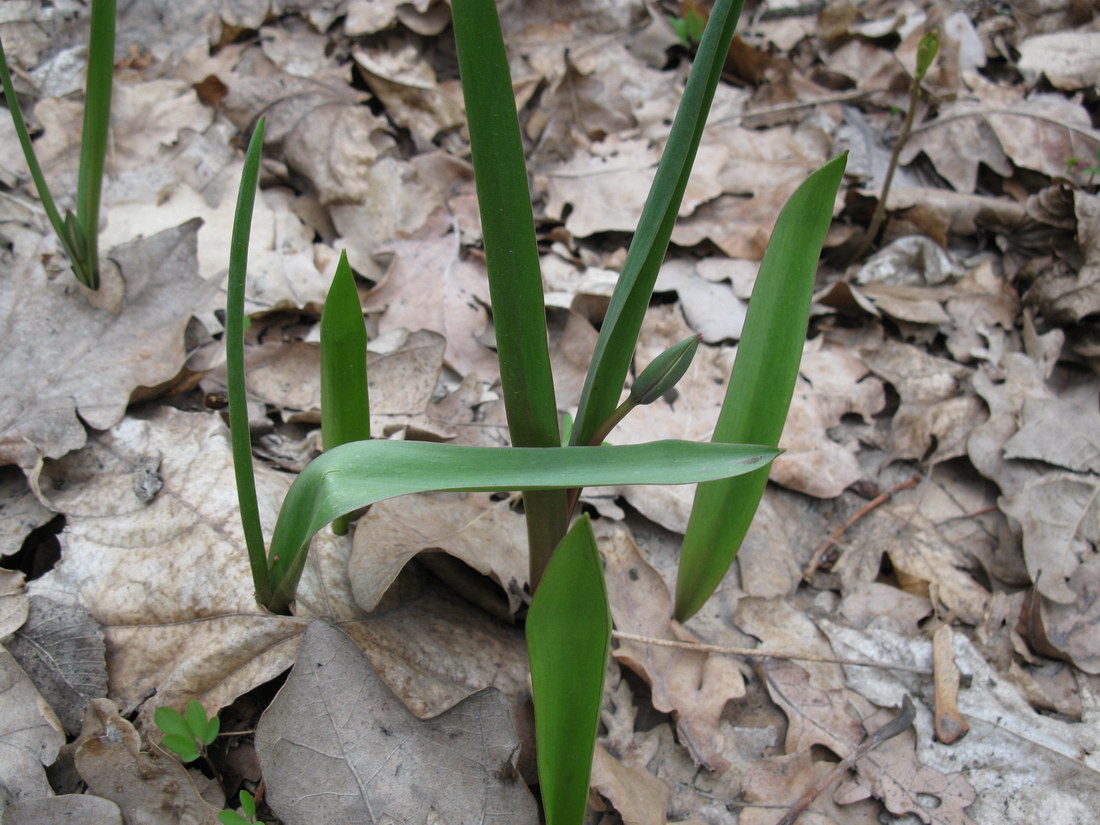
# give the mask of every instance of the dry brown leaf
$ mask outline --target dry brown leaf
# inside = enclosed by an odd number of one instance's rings
[[[368,613],[373,611],[405,564],[420,552],[433,549],[442,550],[498,584],[506,597],[513,613],[520,607],[527,578],[527,537],[524,518],[512,509],[510,501],[496,501],[487,494],[426,494],[399,498],[377,503],[357,524],[348,573],[357,604]]]
[[[1020,524],[1023,532],[1023,550],[1028,572],[1037,589],[1046,597],[1061,604],[1073,604],[1079,597],[1070,586],[1080,567],[1093,556],[1100,541],[1100,485],[1093,476],[1053,472],[1045,474],[1017,493],[1001,499],[1000,508]]]
[[[744,273],[744,266],[753,267],[749,262],[726,259],[708,259],[701,261],[686,259],[669,260],[662,269],[655,287],[656,292],[675,290],[686,320],[690,327],[702,335],[705,342],[715,344],[740,338],[747,310],[747,302],[735,294],[735,287],[704,276],[700,270],[707,269],[711,275],[716,266],[728,265],[733,276]]]
[[[339,630],[323,622],[311,623],[290,677],[261,718],[257,729],[257,747],[264,769],[268,803],[287,825],[312,825],[320,819],[328,822],[375,821],[387,816],[401,822],[492,823],[538,823],[536,802],[514,771],[518,746],[505,698],[493,689],[475,694],[441,716],[426,721],[415,718],[379,678],[354,642]]]
[[[24,574],[20,572],[0,569],[0,640],[15,632],[26,620],[30,608],[29,599],[25,591],[24,580]]]
[[[723,752],[724,743],[718,722],[727,701],[744,695],[744,681],[736,662],[727,657],[712,656],[681,649],[647,645],[623,640],[613,652],[614,657],[644,678],[651,687],[653,706],[663,712],[675,714],[680,735],[695,759],[719,774],[731,765]],[[697,641],[693,635],[672,621],[672,601],[668,589],[658,573],[645,562],[625,527],[614,525],[601,529],[601,549],[604,556],[608,590],[616,628],[624,632],[665,639]]]
[[[1077,238],[1084,260],[1079,270],[1071,275],[1062,274],[1056,267],[1043,272],[1024,297],[1026,301],[1036,303],[1049,323],[1063,325],[1078,322],[1087,315],[1100,311],[1100,195],[1091,195],[1077,190],[1074,194],[1074,204],[1077,221]]]
[[[1100,409],[1097,404],[1098,382],[1089,377],[1054,398],[1030,398],[1025,400],[1020,415],[1020,429],[1004,444],[1004,456],[1008,459],[1028,459],[1040,461],[1080,473],[1100,473]]]
[[[129,712],[140,708],[143,721],[152,716],[148,697],[156,693],[157,703],[180,707],[195,697],[212,713],[286,669],[295,657],[306,621],[263,613],[256,605],[239,518],[226,429],[217,416],[159,408],[141,417],[127,417],[119,426],[97,437],[84,451],[44,468],[40,488],[50,491],[50,503],[67,516],[68,528],[62,541],[63,564],[34,582],[33,591],[61,602],[83,604],[105,630],[112,697]],[[352,541],[323,530],[314,540],[297,598],[298,613],[347,622],[384,677],[418,714],[436,715],[478,689],[493,683],[513,696],[524,693],[525,663],[521,632],[492,619],[459,598],[424,587],[370,618],[355,606],[346,570]],[[290,479],[259,465],[257,479],[261,520],[269,536]],[[147,458],[159,456],[159,491],[149,495]]]
[[[3,778],[4,791],[0,798],[0,813],[9,802],[48,796],[53,793],[45,773],[45,767],[53,763],[65,739],[61,725],[53,712],[36,690],[33,683],[9,652],[0,645],[0,696],[4,697],[0,705],[0,774]]]
[[[1100,143],[1100,134],[1093,126],[1083,105],[1056,94],[1033,94],[1025,99],[1016,89],[994,85],[970,75],[975,87],[972,95],[942,107],[937,118],[913,129],[900,155],[901,163],[908,164],[922,151],[932,160],[938,171],[959,192],[975,192],[979,163],[983,163],[1005,178],[1013,175],[1012,164],[1055,177],[1065,174],[1067,160],[1072,157],[1092,157]]]
[[[140,736],[131,724],[118,713],[118,708],[107,699],[96,699],[86,715],[82,743],[75,754],[76,767],[91,792],[118,804],[127,823],[146,823],[150,825],[215,825],[218,809],[204,801],[186,769],[174,758],[162,752],[142,752]]]
[[[739,825],[775,825],[781,815],[781,811],[794,805],[804,793],[817,786],[833,769],[833,763],[826,761],[815,761],[808,750],[798,753],[758,760],[750,764],[744,779],[743,797],[747,805],[740,810]],[[809,807],[803,821],[823,825],[879,825],[877,806],[870,802],[857,802],[840,806],[831,797],[830,793],[821,793]]]
[[[23,800],[10,805],[4,810],[3,819],[4,825],[70,825],[74,822],[78,822],[82,825],[123,825],[122,814],[117,805],[109,800],[89,794],[67,794],[60,796]]]
[[[643,765],[625,764],[614,757],[601,745],[597,743],[592,768],[591,787],[611,803],[621,816],[624,825],[665,825],[670,792],[667,784],[647,771]]]
[[[1075,571],[1068,585],[1078,597],[1073,604],[1061,604],[1036,597],[1038,616],[1033,606],[1030,624],[1023,631],[1037,651],[1044,654],[1067,659],[1086,673],[1095,674],[1100,673],[1100,640],[1096,625],[1100,620],[1100,566],[1094,558],[1089,558]]]
[[[105,696],[107,691],[107,677],[103,631],[84,609],[73,605],[60,604],[41,597],[30,598],[30,608],[26,623],[7,641],[8,649],[27,673],[58,716],[68,734],[74,737],[79,731],[88,700]]]
[[[432,330],[443,335],[447,343],[445,362],[461,376],[475,374],[486,381],[492,381],[498,372],[495,355],[479,340],[488,328],[488,307],[490,303],[487,277],[483,267],[470,260],[460,260],[459,238],[449,217],[438,211],[411,239],[390,242],[383,248],[394,256],[383,280],[365,297],[364,308],[368,311],[384,310],[379,320],[379,331],[383,333],[396,328]]]
[[[0,344],[5,353],[0,379],[8,389],[0,403],[0,461],[32,468],[40,456],[58,457],[83,446],[87,438],[81,420],[96,429],[108,429],[121,419],[134,388],[153,387],[174,377],[185,363],[184,332],[193,310],[212,295],[214,289],[196,275],[196,221],[111,251],[126,282],[119,312],[99,308],[65,275],[51,281],[40,265],[26,264],[0,283],[0,314],[7,319]]]
[[[0,467],[0,557],[14,554],[20,550],[26,537],[35,529],[49,522],[55,516],[33,494],[22,471],[16,466]],[[0,630],[0,637],[6,635]]]
[[[1100,61],[1097,57],[1100,52],[1100,31],[1061,31],[1028,37],[1019,44],[1020,57],[1016,67],[1026,73],[1043,74],[1055,87],[1067,90],[1081,89],[1100,84]]]
[[[843,805],[874,795],[895,815],[911,813],[930,825],[974,825],[964,811],[975,799],[975,789],[959,775],[946,775],[919,762],[914,754],[915,736],[903,734],[880,745],[856,763],[857,781],[839,789],[834,795],[834,801]],[[845,688],[821,689],[813,686],[806,672],[793,662],[773,661],[761,666],[770,695],[787,714],[790,721],[786,743],[788,753],[807,752],[812,745],[821,744],[844,758],[858,746],[868,731],[876,729],[884,722],[871,706]]]

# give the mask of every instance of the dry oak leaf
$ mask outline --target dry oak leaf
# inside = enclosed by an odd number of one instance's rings
[[[461,376],[476,374],[486,381],[493,381],[498,371],[496,356],[480,340],[489,327],[488,309],[490,302],[487,277],[483,266],[460,258],[459,236],[449,216],[438,210],[427,223],[410,239],[393,241],[381,248],[394,256],[382,280],[366,297],[363,307],[368,311],[384,311],[378,321],[379,332],[383,334],[396,328],[432,330],[443,335],[447,343],[445,362]]]
[[[915,737],[902,735],[881,745],[856,762],[857,782],[837,791],[833,800],[841,804],[865,798],[869,793],[881,799],[888,810],[895,815],[911,814],[927,825],[975,825],[964,811],[975,800],[975,789],[960,775],[946,775],[917,761],[914,751]],[[786,740],[787,753],[807,752],[813,745],[824,745],[842,758],[848,756],[861,742],[868,732],[880,726],[884,720],[876,720],[875,709],[861,697],[845,688],[821,689],[814,686],[804,670],[793,662],[774,660],[763,665],[761,670],[770,695],[787,715],[790,722]]]
[[[118,708],[107,699],[96,699],[88,710],[75,759],[76,768],[92,793],[110,800],[120,807],[125,822],[146,825],[215,825],[218,810],[203,799],[184,766],[172,756],[162,751],[142,752],[140,736],[131,723],[119,715]]]
[[[1100,85],[1100,31],[1060,31],[1028,37],[1019,44],[1020,57],[1016,66],[1023,72],[1042,73],[1057,88],[1068,90],[1081,89]]]
[[[1085,672],[1093,675],[1100,673],[1100,635],[1097,631],[1100,623],[1100,563],[1094,553],[1075,570],[1069,581],[1069,587],[1078,597],[1073,604],[1062,604],[1035,597],[1026,631],[1032,645],[1039,653],[1068,660]]]
[[[0,639],[7,637],[23,625],[29,613],[30,601],[25,591],[24,576],[22,572],[0,569]]]
[[[1053,398],[1030,398],[1025,400],[1020,415],[1020,428],[1004,445],[1004,458],[1037,460],[1079,473],[1100,473],[1100,407],[1097,402],[1100,383],[1091,379],[1082,381]]]
[[[674,714],[681,739],[696,760],[719,774],[731,766],[723,751],[724,739],[718,723],[726,703],[745,694],[744,680],[736,662],[729,658],[679,649],[622,641],[613,652],[614,657],[642,677],[651,686],[653,706],[662,712]],[[628,530],[620,525],[599,528],[608,590],[616,627],[621,631],[645,636],[682,641],[699,641],[696,637],[672,620],[672,599],[665,582],[640,554]]]
[[[510,501],[496,501],[488,494],[440,494],[436,493],[402,497],[377,503],[357,524],[348,571],[357,604],[368,613],[374,610],[403,567],[416,555],[425,550],[441,550],[496,582],[506,596],[512,614],[521,606],[528,573],[526,550],[527,536],[524,517],[513,510]]]
[[[322,616],[344,622],[406,704],[425,716],[440,713],[479,688],[495,684],[512,697],[525,692],[525,658],[521,631],[489,617],[460,598],[426,587],[368,618],[355,604],[346,572],[352,539],[323,530],[314,538],[296,602],[298,617],[272,616],[257,607],[239,517],[227,430],[217,415],[183,413],[170,408],[152,408],[127,418],[116,428],[96,436],[85,450],[44,467],[40,486],[54,508],[66,515],[68,528],[62,538],[62,563],[33,583],[32,591],[59,602],[82,604],[103,627],[107,643],[110,695],[129,713],[140,708],[143,723],[151,718],[154,702],[181,707],[194,697],[212,714],[247,691],[274,678],[291,665],[308,621],[300,616]],[[288,476],[259,465],[256,473],[261,522],[269,536],[290,481]],[[154,473],[160,485],[150,484],[149,457],[162,457]]]
[[[1078,322],[1087,315],[1100,311],[1100,195],[1091,195],[1077,190],[1074,194],[1074,208],[1077,220],[1077,237],[1084,261],[1079,271],[1072,275],[1061,275],[1056,267],[1052,267],[1040,276],[1024,296],[1025,301],[1037,304],[1046,320],[1053,324],[1067,325]]]
[[[111,250],[125,283],[119,312],[98,308],[67,274],[51,280],[41,265],[28,263],[0,282],[0,317],[4,317],[0,346],[6,354],[0,372],[0,382],[9,389],[0,400],[0,464],[16,463],[29,470],[41,456],[56,458],[83,446],[87,440],[83,422],[96,429],[107,429],[121,420],[134,388],[155,386],[173,378],[185,363],[184,333],[193,311],[213,294],[215,289],[197,276],[196,239],[199,223],[195,221]]]
[[[742,796],[747,804],[740,811],[738,825],[775,825],[781,808],[795,806],[802,794],[814,788],[828,776],[833,769],[833,763],[815,760],[808,750],[797,753],[762,759],[750,763],[744,777]],[[816,797],[807,810],[806,821],[819,825],[879,825],[878,806],[868,801],[839,805],[825,792]]]
[[[1100,485],[1095,476],[1053,472],[1044,475],[1014,495],[1004,497],[1000,503],[1001,510],[1020,523],[1023,533],[1023,550],[1028,572],[1038,591],[1053,601],[1062,604],[1073,604],[1079,597],[1070,586],[1080,567],[1094,557],[1100,542]]]
[[[31,680],[8,651],[0,645],[0,813],[9,802],[47,796],[53,793],[45,773],[45,767],[53,763],[65,741],[63,729],[53,712],[40,695]]]
[[[628,764],[620,761],[613,756],[601,745],[596,745],[590,786],[611,803],[621,816],[624,825],[666,825],[666,816],[671,790],[666,783],[648,772],[644,765]]]
[[[1084,106],[1061,95],[1038,93],[1025,98],[1017,91],[980,80],[977,75],[967,74],[975,94],[943,107],[937,118],[914,128],[899,157],[902,164],[908,164],[922,151],[930,158],[938,171],[959,192],[972,193],[976,187],[979,163],[984,163],[999,175],[1009,178],[1013,173],[1012,164],[1053,177],[1065,175],[1067,161],[1073,157],[1093,157],[1100,142],[1100,131],[1095,130]]]
[[[309,825],[321,821],[346,824],[397,821],[411,825],[511,823],[534,825],[539,821],[535,801],[514,768],[519,747],[505,698],[494,689],[476,693],[442,715],[428,721],[415,718],[380,679],[355,643],[339,629],[319,621],[311,623],[290,676],[259,721],[256,743],[268,789],[267,802],[286,825]]]
[[[27,535],[37,528],[49,522],[55,516],[33,494],[22,471],[16,466],[0,467],[0,557],[9,555],[19,552]],[[7,635],[0,630],[0,637]],[[14,388],[8,387],[9,392]]]

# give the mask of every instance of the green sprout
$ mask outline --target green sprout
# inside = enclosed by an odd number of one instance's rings
[[[256,819],[256,805],[254,796],[246,790],[241,790],[239,795],[242,814],[229,810],[223,810],[218,815],[218,821],[224,825],[260,825]]]
[[[692,4],[683,8],[681,16],[668,18],[669,22],[684,48],[691,49],[700,42],[706,23],[706,19],[700,10]]]
[[[190,700],[183,714],[171,707],[162,707],[155,710],[154,719],[157,726],[164,734],[162,741],[164,746],[179,756],[184,763],[192,762],[205,754],[205,750],[216,738],[220,728],[220,720],[216,717],[208,719],[202,705],[197,700]]]
[[[100,279],[98,241],[101,193],[109,131],[113,76],[116,0],[92,0],[85,101],[76,200],[76,213],[67,210],[63,218],[52,196],[38,160],[20,108],[3,48],[0,42],[0,81],[23,153],[42,205],[79,281],[90,289],[98,289]]]

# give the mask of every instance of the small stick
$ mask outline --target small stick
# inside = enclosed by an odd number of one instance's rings
[[[714,653],[739,656],[758,659],[767,658],[872,667],[910,672],[925,675],[931,675],[931,671],[919,667],[857,659],[828,657],[807,653],[794,653],[722,646],[649,637],[613,630],[612,637],[621,641],[630,641],[655,646],[676,648],[705,653]]]
[[[890,490],[877,496],[862,507],[842,525],[836,528],[830,536],[815,549],[804,573],[803,580],[808,581],[821,564],[826,551],[832,546],[837,543],[840,537],[852,526],[872,511],[886,502],[899,492],[916,487],[922,477],[918,473],[909,479],[897,485]]]
[[[908,729],[915,719],[915,709],[907,694],[896,717],[870,735],[848,756],[838,763],[822,781],[802,794],[797,803],[775,825],[793,825],[799,817],[820,794],[865,755],[878,746]]]

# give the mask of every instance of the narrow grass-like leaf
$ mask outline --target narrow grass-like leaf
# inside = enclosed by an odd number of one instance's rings
[[[367,335],[360,302],[346,252],[342,252],[325,304],[320,324],[322,442],[325,450],[353,441],[370,439],[369,401],[366,360]],[[347,517],[342,517],[333,521],[333,530],[338,536],[347,533]]]
[[[53,199],[38,160],[18,102],[2,43],[0,41],[0,78],[8,107],[31,177],[48,218],[71,261],[75,260],[76,252],[72,247],[64,221]]]
[[[782,432],[797,376],[805,335],[818,258],[832,215],[832,208],[847,160],[842,154],[811,174],[788,200],[776,223],[755,284],[727,393],[712,440],[719,442],[744,442],[777,445]],[[676,618],[682,622],[695,613],[715,590],[731,564],[751,522],[769,475],[767,467],[741,476],[699,485],[681,551],[676,594]]]
[[[348,443],[323,454],[307,466],[288,490],[270,545],[270,577],[275,595],[264,604],[273,612],[285,612],[293,599],[311,537],[333,518],[387,498],[426,491],[499,491],[560,489],[589,486],[644,484],[680,484],[727,477],[761,468],[779,454],[776,449],[742,445],[665,441],[626,446],[533,448],[478,448],[427,442],[371,440]]]
[[[712,10],[696,55],[674,123],[602,325],[593,358],[587,374],[572,435],[572,444],[586,444],[617,405],[657,276],[667,248],[741,8],[744,0],[718,0]]]
[[[231,240],[226,312],[226,351],[227,383],[232,453],[240,513],[257,599],[262,606],[270,601],[271,590],[257,500],[248,420],[244,362],[244,300],[250,230],[262,152],[265,120],[260,117],[247,149],[239,188]]]
[[[554,552],[529,610],[525,625],[534,701],[538,771],[547,825],[582,825],[586,806],[612,628],[611,616],[600,556],[587,513],[579,519]]]
[[[503,396],[512,444],[519,447],[557,447],[560,443],[555,395],[549,357],[541,276],[526,169],[507,57],[494,0],[452,0],[452,15],[481,219]],[[528,494],[524,501],[527,524],[533,586],[567,526],[564,491]]]
[[[116,0],[92,0],[87,76],[77,193],[77,221],[84,234],[84,245],[81,264],[89,287],[97,290],[99,281],[98,242],[98,230],[102,182],[108,141],[112,93],[116,16]]]

